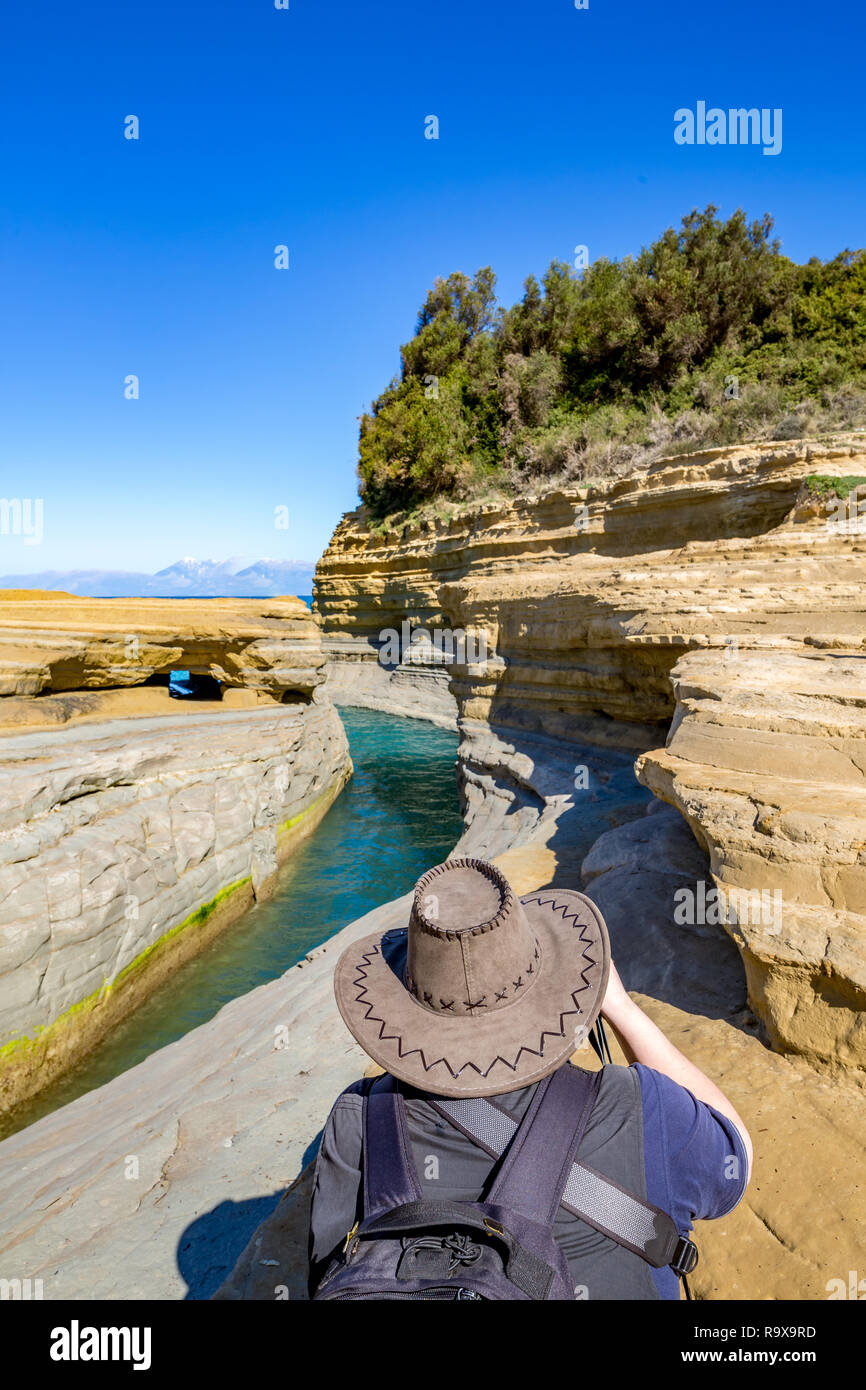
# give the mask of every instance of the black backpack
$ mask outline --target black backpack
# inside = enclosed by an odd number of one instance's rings
[[[506,1155],[484,1202],[452,1202],[423,1199],[409,1140],[403,1096],[390,1074],[377,1079],[364,1097],[363,1146],[363,1217],[348,1234],[341,1254],[332,1260],[312,1297],[316,1300],[453,1300],[574,1300],[575,1293],[567,1261],[553,1234],[553,1221],[560,1204],[658,1267],[670,1264],[680,1276],[693,1269],[698,1254],[691,1241],[680,1238],[669,1216],[574,1160],[599,1089],[601,1072],[588,1073],[566,1064],[540,1082],[521,1124],[488,1100],[427,1100],[431,1106],[492,1156]]]

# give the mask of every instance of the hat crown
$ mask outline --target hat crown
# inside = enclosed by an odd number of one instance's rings
[[[426,872],[416,884],[409,924],[405,984],[422,1006],[438,1014],[482,1016],[507,1006],[524,996],[538,977],[542,952],[521,905],[502,873],[492,864],[472,858],[454,858]]]

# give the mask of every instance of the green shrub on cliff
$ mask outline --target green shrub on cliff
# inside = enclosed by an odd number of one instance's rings
[[[769,216],[749,224],[741,210],[723,222],[713,207],[693,212],[638,254],[619,262],[599,259],[579,275],[554,260],[540,282],[530,275],[521,301],[507,310],[496,306],[493,269],[437,280],[421,308],[414,338],[401,349],[401,371],[361,419],[359,472],[361,495],[373,519],[418,508],[438,496],[468,499],[492,488],[510,493],[538,483],[617,475],[667,453],[758,438],[786,438],[854,425],[866,414],[866,251],[843,251],[832,260],[798,265],[782,255]]]
[[[842,500],[846,500],[851,491],[866,487],[866,477],[859,475],[832,476],[812,474],[807,476],[804,480],[804,486],[808,493],[822,499],[834,496]]]
[[[494,273],[490,268],[479,271],[472,280],[460,273],[436,282],[420,311],[415,337],[401,349],[402,373],[373,404],[373,414],[361,417],[359,473],[363,481],[364,498],[374,515],[382,515],[441,494],[452,495],[468,489],[498,463],[502,422],[499,394],[499,356],[494,332],[496,317]]]

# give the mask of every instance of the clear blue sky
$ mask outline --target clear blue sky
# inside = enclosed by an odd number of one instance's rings
[[[317,559],[341,513],[356,505],[357,417],[398,368],[398,348],[412,333],[417,310],[435,275],[492,264],[504,302],[518,298],[525,277],[586,243],[591,259],[634,252],[696,205],[773,213],[786,253],[798,260],[866,244],[863,6],[853,0],[795,3],[593,0],[580,12],[571,0],[293,1],[285,12],[268,0],[103,4],[16,0],[0,19],[2,330],[0,334],[0,496],[44,498],[44,540],[37,546],[0,534],[0,573],[91,566],[156,570],[182,556]],[[775,158],[754,147],[676,146],[673,111],[697,103],[783,108],[783,149]],[[272,266],[277,243],[290,246],[290,270]],[[124,378],[140,377],[140,400],[123,399]],[[440,140],[424,140],[424,117],[440,119]],[[140,140],[123,139],[123,121],[140,117]],[[290,529],[273,528],[277,506],[289,507]]]

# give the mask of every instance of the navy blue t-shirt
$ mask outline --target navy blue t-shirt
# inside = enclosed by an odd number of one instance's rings
[[[640,1080],[644,1128],[644,1158],[647,1200],[671,1215],[680,1235],[687,1235],[695,1220],[714,1219],[728,1214],[740,1201],[747,1185],[748,1161],[741,1135],[729,1119],[666,1076],[642,1064],[634,1064]],[[663,1299],[679,1299],[679,1280],[669,1267],[650,1271]]]

